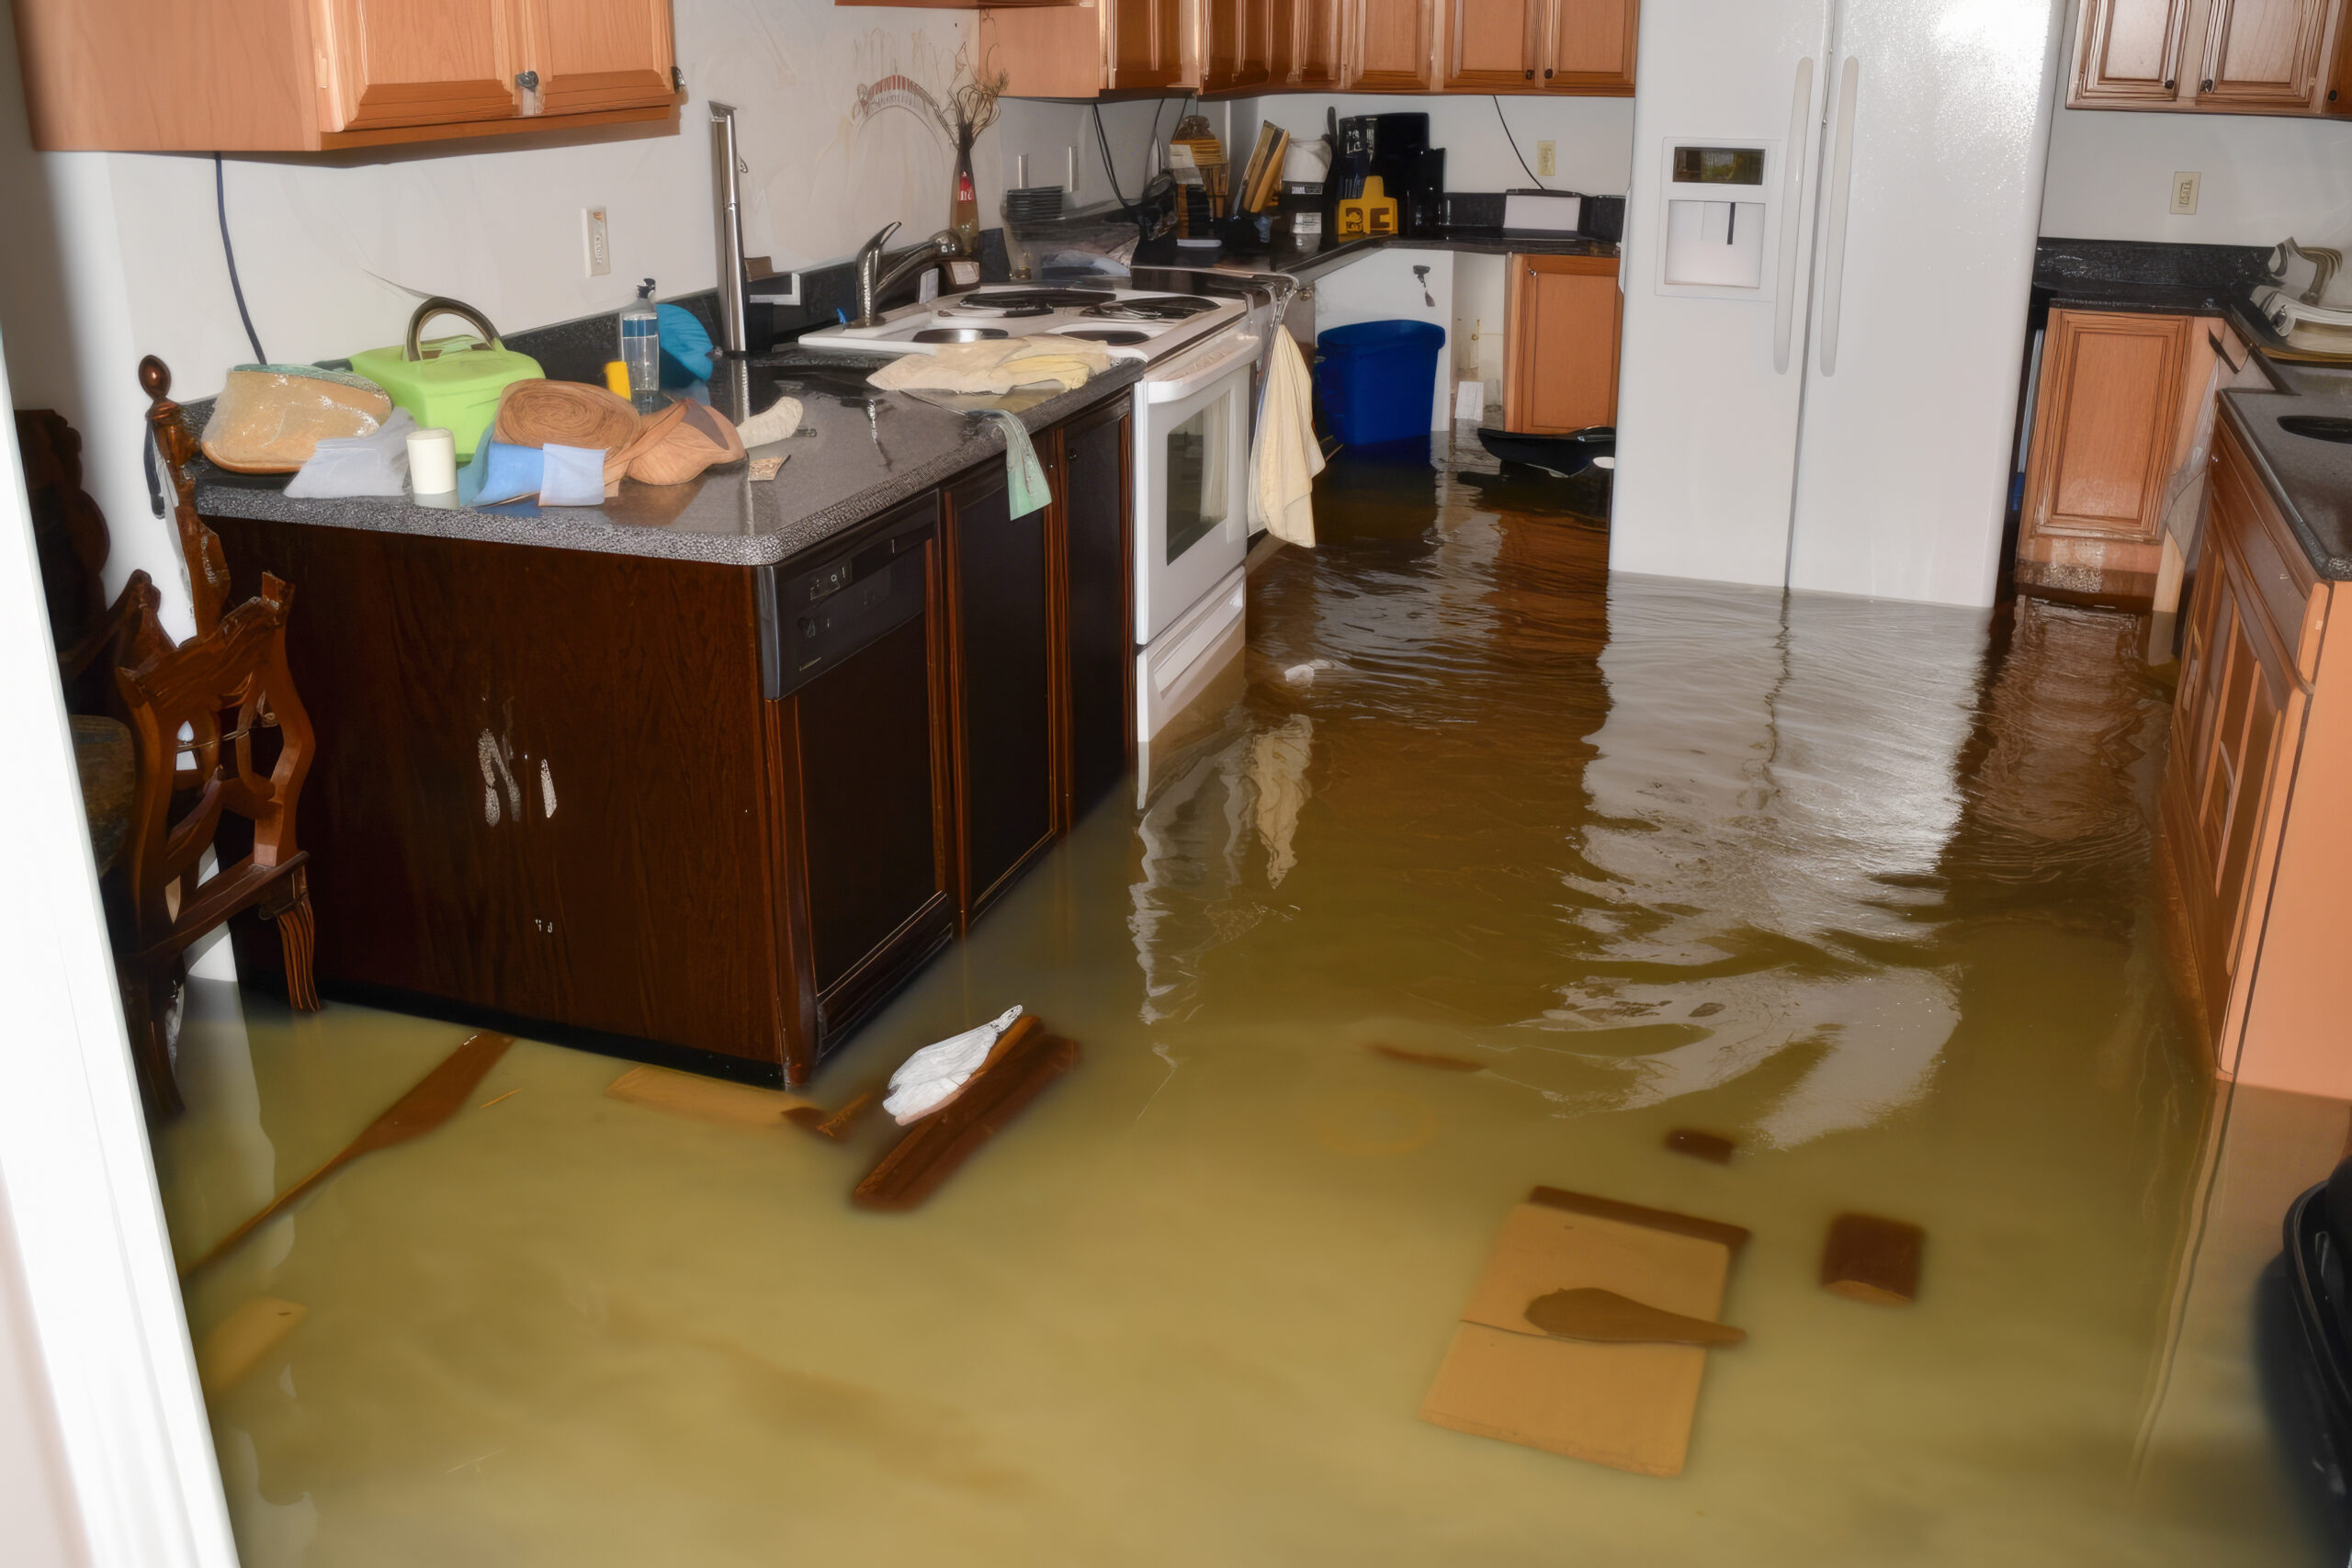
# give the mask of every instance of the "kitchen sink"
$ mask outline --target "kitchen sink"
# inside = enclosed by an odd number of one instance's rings
[[[2352,445],[2352,418],[2301,414],[2279,416],[2277,423],[2289,433],[2311,438]]]

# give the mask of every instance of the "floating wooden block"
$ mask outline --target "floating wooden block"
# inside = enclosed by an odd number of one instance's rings
[[[1442,1054],[1417,1052],[1375,1043],[1368,1047],[1371,1052],[1390,1060],[1447,1071],[1466,1073],[1483,1071],[1486,1064],[1474,1060]]]
[[[1925,1232],[1917,1224],[1849,1212],[1838,1216],[1831,1223],[1822,1259],[1821,1282],[1825,1289],[1854,1300],[1883,1305],[1906,1305],[1917,1298]]]
[[[256,1297],[241,1305],[206,1336],[196,1356],[201,1389],[208,1397],[215,1397],[238,1382],[297,1327],[308,1313],[303,1305],[268,1297]]]
[[[829,1116],[815,1105],[797,1106],[786,1111],[786,1118],[796,1125],[833,1141],[843,1140],[869,1109],[881,1100],[881,1090],[868,1089],[854,1096]]]
[[[1017,1022],[974,1077],[943,1108],[915,1122],[854,1190],[853,1202],[863,1208],[895,1211],[914,1208],[1048,1085],[1076,1064],[1081,1052],[1076,1043],[1049,1033],[1031,1016]]]
[[[1721,1165],[1729,1163],[1737,1146],[1732,1140],[1721,1135],[1694,1129],[1678,1128],[1668,1133],[1665,1142],[1667,1148]]]
[[[622,1075],[605,1089],[606,1097],[665,1112],[723,1124],[759,1128],[778,1127],[786,1115],[799,1108],[817,1109],[812,1101],[789,1093],[643,1065]]]
[[[1456,1326],[1453,1341],[1419,1414],[1435,1424],[1641,1473],[1670,1477],[1682,1470],[1707,1351],[1697,1344],[1601,1342],[1554,1337],[1528,1320],[1528,1306],[1555,1293],[1598,1290],[1685,1318],[1713,1321],[1721,1307],[1729,1265],[1749,1233],[1735,1225],[1548,1188],[1537,1188],[1513,1211]]]

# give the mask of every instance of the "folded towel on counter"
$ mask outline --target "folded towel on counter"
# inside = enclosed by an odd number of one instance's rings
[[[1312,548],[1316,542],[1313,510],[1313,478],[1326,467],[1313,426],[1310,376],[1295,341],[1277,324],[1268,355],[1261,410],[1250,461],[1250,521],[1285,541]]]
[[[1016,415],[1002,410],[990,409],[979,412],[998,424],[1006,443],[1007,479],[1010,516],[1023,516],[1046,507],[1051,499],[1047,481],[1028,431]]]
[[[413,418],[407,410],[398,410],[371,435],[320,439],[284,492],[291,499],[322,499],[360,496],[396,496],[404,493],[408,475],[407,435],[417,428]]]
[[[488,506],[531,499],[543,505],[598,505],[606,498],[604,474],[607,455],[604,449],[579,448],[555,444],[526,447],[485,438],[471,459],[458,470],[458,502],[463,506]]]
[[[804,412],[802,403],[797,399],[786,397],[742,423],[737,429],[742,444],[748,448],[780,441],[795,434],[799,429]]]
[[[967,393],[1003,394],[1017,387],[1056,383],[1064,390],[1073,389],[1111,366],[1111,356],[1102,344],[1048,333],[1033,336],[944,345],[934,354],[910,353],[877,370],[868,378],[871,385],[887,389],[923,389]]]

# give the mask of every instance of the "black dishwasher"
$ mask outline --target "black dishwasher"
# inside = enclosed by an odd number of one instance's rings
[[[949,938],[952,926],[942,807],[944,703],[931,658],[931,581],[937,569],[938,504],[926,496],[858,532],[854,541],[809,567],[762,569],[759,584],[763,687],[779,703],[787,807],[797,802],[797,833],[786,825],[786,876],[797,874],[805,894],[818,1050],[828,1050]]]

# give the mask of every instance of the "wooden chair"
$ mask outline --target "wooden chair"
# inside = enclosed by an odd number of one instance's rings
[[[207,932],[250,908],[275,922],[283,947],[288,994],[297,1010],[319,1009],[311,971],[313,924],[304,870],[308,855],[296,847],[295,807],[314,749],[312,731],[286,665],[285,629],[293,590],[273,576],[264,576],[260,596],[228,612],[210,631],[117,674],[137,747],[138,775],[130,830],[122,859],[124,930],[118,937],[118,961],[136,1059],[153,1111],[176,1111],[163,1006],[186,949]],[[252,852],[199,883],[198,865],[229,812],[251,821]]]

